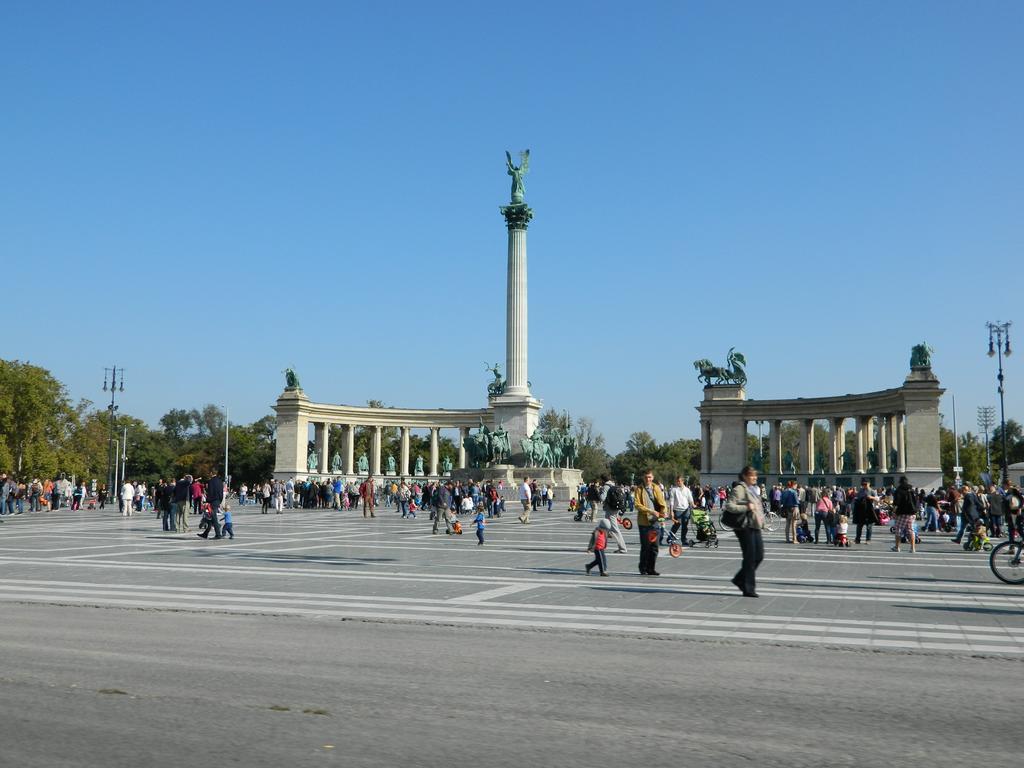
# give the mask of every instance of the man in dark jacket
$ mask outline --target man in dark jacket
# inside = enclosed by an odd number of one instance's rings
[[[188,530],[187,521],[187,511],[190,495],[190,488],[192,480],[191,476],[187,475],[178,480],[174,486],[172,498],[170,531],[174,532],[180,529],[183,533]]]
[[[218,539],[222,538],[220,524],[218,518],[219,510],[224,498],[224,486],[223,481],[219,476],[215,470],[207,483],[206,490],[206,498],[210,508],[207,513],[207,520],[208,526],[204,532],[196,535],[204,539],[208,538],[209,533],[212,527],[215,534],[214,538]]]
[[[900,478],[899,485],[895,491],[893,504],[895,540],[894,551],[899,552],[903,537],[910,543],[911,552],[916,552],[916,541],[913,526],[917,511],[917,507],[909,481],[905,476]]]
[[[853,506],[854,521],[856,528],[855,543],[862,544],[862,533],[864,536],[864,544],[871,541],[873,526],[879,522],[876,506],[879,500],[867,479],[861,481],[861,488],[856,497]]]
[[[977,522],[982,517],[982,505],[980,500],[974,492],[973,488],[969,484],[965,484],[962,489],[960,522],[959,529],[956,536],[953,541],[960,544],[965,528],[969,527],[972,532]]]

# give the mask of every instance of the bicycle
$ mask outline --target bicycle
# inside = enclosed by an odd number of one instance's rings
[[[990,554],[989,562],[991,570],[997,578],[1005,583],[1015,585],[1024,584],[1024,562],[1022,562],[1022,550],[1024,550],[1024,541],[1019,540],[1003,542],[993,548]]]
[[[769,510],[764,511],[764,530],[773,533],[780,524],[781,518],[777,513]],[[720,514],[718,526],[723,531],[730,531],[734,529],[725,524]]]

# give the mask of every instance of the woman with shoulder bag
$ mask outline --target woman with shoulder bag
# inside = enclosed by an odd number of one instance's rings
[[[764,523],[764,508],[757,482],[757,470],[747,465],[739,474],[740,482],[735,483],[725,504],[725,514],[734,520],[733,528],[742,549],[742,566],[731,582],[742,592],[743,596],[757,598],[755,578],[756,569],[764,559],[764,548],[762,534]]]

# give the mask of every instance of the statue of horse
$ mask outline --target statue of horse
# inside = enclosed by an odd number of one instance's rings
[[[734,348],[730,348],[727,358],[727,367],[714,366],[710,360],[706,359],[695,360],[693,364],[698,373],[698,380],[703,382],[707,386],[714,384],[737,384],[741,386],[745,384],[747,380],[744,368],[746,364],[745,357]]]

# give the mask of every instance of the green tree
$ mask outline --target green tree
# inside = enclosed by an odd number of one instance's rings
[[[65,471],[60,462],[70,458],[62,449],[76,428],[80,413],[71,404],[65,387],[45,369],[26,363],[0,360],[0,464],[19,478],[30,476],[53,476],[59,471]]]
[[[1024,429],[1015,419],[1007,419],[1006,426],[1008,464],[1011,464],[1024,461]],[[990,436],[990,450],[992,458],[993,474],[998,473],[1001,467],[1003,454],[1002,435],[1002,426],[998,424]]]

